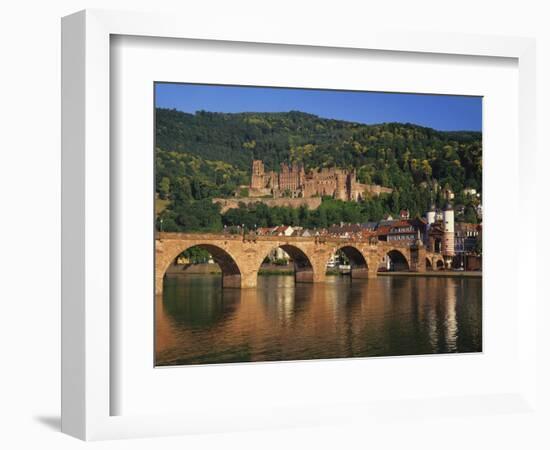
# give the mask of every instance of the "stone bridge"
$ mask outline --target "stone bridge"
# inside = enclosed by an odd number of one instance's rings
[[[350,260],[352,278],[364,278],[375,277],[381,264],[387,257],[398,260],[400,265],[399,270],[423,272],[427,269],[439,267],[437,262],[444,259],[440,255],[427,252],[424,246],[413,246],[403,243],[384,242],[373,239],[352,239],[333,237],[298,237],[247,235],[178,233],[157,233],[155,257],[155,285],[156,293],[162,293],[164,275],[171,263],[186,249],[197,246],[206,250],[211,254],[213,259],[221,268],[224,287],[245,288],[256,287],[258,272],[262,263],[273,249],[282,248],[294,260],[295,276],[296,282],[324,282],[326,275],[326,267],[331,256],[338,250],[342,251]]]

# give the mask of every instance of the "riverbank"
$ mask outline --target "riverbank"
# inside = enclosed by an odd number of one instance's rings
[[[221,268],[216,264],[211,264],[205,263],[203,264],[174,264],[168,267],[166,273],[170,275],[176,275],[199,274],[221,274]]]
[[[207,274],[221,274],[221,268],[216,264],[211,264],[206,263],[202,264],[187,264],[171,265],[167,270],[167,274],[172,275],[184,275]],[[264,264],[259,271],[259,275],[294,275],[294,268],[290,265],[286,265]],[[338,274],[337,270],[334,274]]]
[[[433,277],[482,278],[482,272],[478,271],[428,271],[424,272],[378,272],[378,276],[384,276]],[[167,274],[172,275],[216,274],[221,274],[221,270],[217,264],[206,264],[189,264],[173,265],[168,268]],[[259,275],[294,275],[294,271],[292,267],[288,265],[278,265],[271,264],[260,267]],[[341,274],[338,269],[328,269],[325,275],[336,276]]]
[[[482,278],[482,272],[478,271],[437,271],[415,272],[396,272],[378,272],[378,276],[390,276],[429,277],[451,277]]]

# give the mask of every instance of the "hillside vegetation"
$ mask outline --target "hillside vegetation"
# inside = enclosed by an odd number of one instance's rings
[[[354,222],[379,219],[386,213],[396,213],[405,207],[414,216],[424,213],[432,201],[444,205],[441,188],[447,187],[457,193],[456,202],[466,205],[466,213],[472,221],[472,200],[462,197],[462,190],[467,187],[481,191],[482,155],[481,132],[443,132],[410,124],[392,123],[368,125],[322,118],[301,112],[275,113],[248,113],[230,114],[199,111],[195,115],[166,109],[156,109],[156,188],[159,199],[165,201],[160,217],[163,221],[163,229],[188,231],[201,230],[218,231],[225,225],[269,226],[283,223],[313,227],[341,221]],[[249,183],[252,159],[263,159],[267,170],[277,169],[281,162],[300,161],[309,169],[325,167],[356,168],[359,182],[386,186],[395,189],[393,194],[350,204],[326,198],[318,210],[312,211],[256,206],[241,207],[220,216],[218,205],[213,205],[210,198],[229,196],[241,185]]]

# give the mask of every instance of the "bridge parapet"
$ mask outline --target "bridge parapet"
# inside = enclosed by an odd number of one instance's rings
[[[350,244],[367,244],[374,247],[379,246],[406,248],[410,248],[411,244],[406,242],[394,241],[390,242],[384,241],[380,241],[371,237],[354,238],[322,235],[318,236],[288,236],[266,235],[260,235],[253,233],[240,234],[220,233],[196,233],[174,232],[156,232],[156,240],[188,240],[192,241],[203,240],[216,240],[247,241],[251,242],[258,241],[275,242],[286,241],[323,243]]]
[[[175,232],[156,232],[156,240],[172,240],[191,241],[214,240],[218,241],[222,239],[227,240],[234,240],[238,241],[243,239],[243,234],[216,233],[197,233]]]

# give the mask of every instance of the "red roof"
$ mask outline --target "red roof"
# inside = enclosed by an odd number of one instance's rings
[[[282,225],[283,226],[279,226],[274,229],[274,232],[283,232],[290,228],[290,226]]]
[[[400,220],[393,223],[392,223],[391,227],[394,228],[410,227],[413,226],[409,221],[405,220]]]
[[[381,226],[376,229],[376,235],[385,235],[389,234],[390,230],[391,230],[391,226]]]

